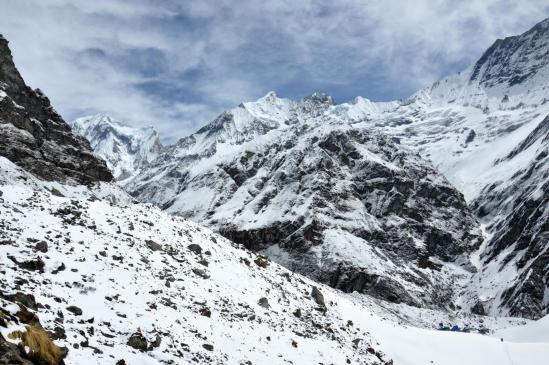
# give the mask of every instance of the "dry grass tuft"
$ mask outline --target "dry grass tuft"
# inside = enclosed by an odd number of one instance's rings
[[[43,329],[37,326],[26,326],[26,332],[16,331],[9,334],[8,337],[12,339],[17,339],[21,340],[19,345],[24,348],[27,347],[29,351],[27,353],[31,358],[42,361],[50,365],[55,365],[59,364],[62,357],[61,349],[51,340],[47,332]]]

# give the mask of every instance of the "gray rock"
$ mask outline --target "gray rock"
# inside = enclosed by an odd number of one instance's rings
[[[146,243],[147,247],[153,251],[160,251],[162,250],[162,246],[156,242],[151,240],[146,240]]]
[[[94,155],[88,142],[82,137],[74,135],[68,125],[52,107],[49,100],[39,89],[33,90],[26,85],[14,64],[7,40],[0,35],[0,88],[7,96],[0,99],[0,155],[5,157],[42,179],[50,181],[75,181],[81,183],[91,183],[97,181],[110,181],[112,176],[105,162]]]
[[[133,348],[143,352],[148,350],[148,342],[141,332],[138,331],[131,335],[127,342],[127,345]]]
[[[76,316],[78,316],[82,315],[83,312],[81,308],[78,307],[73,305],[66,308],[67,310],[68,311],[72,313]]]
[[[48,246],[47,242],[43,241],[40,241],[36,243],[35,248],[38,252],[39,251],[43,253],[46,253],[48,250]]]
[[[187,248],[192,252],[198,255],[200,255],[202,253],[202,249],[200,245],[194,243],[187,246]]]
[[[321,291],[315,286],[314,285],[311,292],[311,296],[320,307],[325,308],[326,308],[324,297]]]
[[[267,298],[263,297],[259,299],[258,303],[261,307],[268,308],[270,307],[269,303]]]

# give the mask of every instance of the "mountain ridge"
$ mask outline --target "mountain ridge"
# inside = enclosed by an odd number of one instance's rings
[[[197,185],[196,193],[184,193],[181,203],[174,203],[186,188],[182,180],[193,184],[203,178],[185,167],[207,159],[206,176],[227,179],[212,173],[218,165],[231,178],[237,189],[261,170],[266,161],[257,159],[256,152],[238,157],[238,150],[253,149],[252,143],[267,143],[271,135],[299,134],[310,128],[330,128],[341,123],[371,132],[388,134],[394,143],[403,145],[429,160],[461,191],[489,234],[489,243],[481,245],[487,253],[479,252],[480,267],[494,265],[502,270],[512,270],[523,255],[515,248],[513,257],[500,257],[502,250],[491,248],[503,245],[496,237],[508,237],[504,222],[520,222],[534,230],[527,235],[533,240],[529,247],[539,256],[545,229],[531,220],[517,217],[529,211],[507,203],[514,184],[501,184],[502,179],[510,179],[519,185],[528,170],[535,175],[522,195],[522,201],[548,179],[543,173],[547,168],[544,152],[547,148],[544,131],[544,116],[549,114],[549,82],[544,71],[548,66],[543,55],[549,52],[548,38],[541,35],[548,33],[549,18],[523,34],[496,41],[475,64],[464,71],[445,78],[401,101],[378,103],[359,97],[350,102],[337,104],[327,94],[317,93],[297,101],[277,97],[276,92],[270,92],[255,102],[247,102],[227,111],[192,135],[182,138],[161,152],[158,159],[147,166],[150,174],[130,180],[125,187],[142,201],[154,202],[170,212],[183,215],[200,222],[208,222],[235,240],[257,240],[261,236],[247,235],[241,237],[203,215],[196,215],[200,211],[213,211],[224,204]],[[488,283],[476,289],[467,290],[467,284],[459,284],[465,292],[458,301],[462,307],[496,312],[509,310],[516,315],[539,317],[548,310],[543,296],[512,303],[518,297],[528,298],[528,294],[520,289],[535,286],[534,281],[524,277],[513,284],[488,284],[491,280],[480,272],[470,279]],[[529,267],[543,268],[546,259],[517,267],[527,273]],[[235,154],[235,160],[221,163],[212,158],[225,154]],[[524,67],[529,67],[528,77],[516,77]],[[242,166],[239,158],[252,166]],[[278,257],[281,252],[267,251]],[[542,270],[536,277],[546,277]],[[514,247],[513,241],[503,246]],[[543,223],[545,214],[538,214]],[[276,235],[271,240],[284,239]],[[286,143],[295,144],[290,137]],[[524,169],[531,161],[533,167]],[[539,287],[535,292],[548,290]],[[484,213],[490,207],[491,214]],[[510,294],[513,285],[515,294]],[[491,293],[488,297],[481,292]]]

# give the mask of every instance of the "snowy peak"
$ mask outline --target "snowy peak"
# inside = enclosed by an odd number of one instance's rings
[[[162,147],[158,134],[153,127],[147,127],[138,129],[127,126],[105,114],[97,114],[99,115],[85,117],[77,119],[71,123],[73,131],[87,138],[97,154],[106,159],[108,166],[113,172],[114,178],[120,181],[124,180],[136,174],[143,165],[151,162],[158,155]]]
[[[445,106],[450,104],[474,107],[485,110],[513,110],[526,107],[535,107],[545,104],[549,99],[549,19],[545,19],[523,34],[496,40],[492,46],[488,48],[475,64],[463,71],[445,78],[434,83],[431,87],[418,91],[409,99],[409,103],[414,103],[420,106]]]
[[[538,24],[528,31],[521,35],[496,40],[494,44],[489,48],[475,64],[470,79],[471,82],[477,82],[487,88],[492,88],[498,85],[505,86],[510,88],[517,85],[522,84],[537,76],[541,76],[547,78],[547,73],[549,62],[549,18]]]

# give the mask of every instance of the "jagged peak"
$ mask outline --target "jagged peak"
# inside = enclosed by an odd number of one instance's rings
[[[310,101],[321,104],[326,105],[335,105],[335,103],[333,97],[326,93],[322,92],[315,92],[310,95],[303,98],[303,101]]]
[[[78,130],[82,129],[93,128],[100,126],[107,126],[115,129],[119,132],[123,132],[125,134],[130,134],[134,133],[145,134],[158,137],[158,134],[156,130],[153,126],[138,127],[134,127],[126,123],[114,118],[106,113],[102,112],[100,113],[86,116],[78,118],[71,122],[70,123],[71,127]]]

